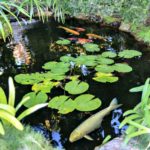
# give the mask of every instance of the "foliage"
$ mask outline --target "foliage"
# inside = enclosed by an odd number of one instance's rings
[[[74,95],[83,93],[87,91],[89,87],[88,83],[84,82],[76,81],[78,80],[74,80],[72,81],[71,81],[67,83],[66,82],[65,89],[67,91],[69,91],[67,92]]]
[[[66,114],[75,110],[76,109],[80,111],[91,111],[96,109],[101,106],[101,102],[99,98],[94,98],[94,96],[89,94],[83,94],[75,98],[75,100],[73,100],[67,96],[57,96],[51,99],[48,105],[48,107],[52,108],[57,109],[59,113]]]
[[[62,40],[57,40],[56,43],[60,45],[68,45],[72,42],[70,40],[64,39]]]
[[[21,122],[19,121],[21,120],[25,117],[44,107],[47,106],[47,103],[44,103],[36,105],[28,109],[27,109],[20,113],[19,114],[17,113],[24,104],[28,101],[29,101],[29,97],[26,97],[21,100],[17,105],[15,108],[15,89],[14,85],[13,80],[10,76],[9,78],[9,95],[8,102],[5,93],[1,87],[0,88],[0,120],[0,134],[4,135],[5,134],[4,127],[6,123],[6,122],[10,124],[11,124],[19,130],[23,130],[23,126]]]
[[[102,55],[102,57],[114,58],[118,55],[116,53],[109,51],[111,52],[108,51],[106,52],[104,52],[100,55]]]
[[[115,69],[113,70],[123,73],[131,72],[132,71],[132,67],[129,66],[129,65],[121,63],[116,63],[117,64],[114,64],[113,68]]]
[[[131,138],[137,137],[144,134],[150,134],[150,124],[149,120],[150,112],[150,79],[148,78],[145,83],[143,87],[142,85],[142,89],[141,86],[133,89],[131,91],[137,92],[142,91],[141,102],[134,107],[133,109],[129,110],[124,113],[125,118],[124,119],[120,125],[120,128],[124,126],[126,124],[130,125],[129,126],[125,133],[125,140],[126,144]],[[140,89],[142,90],[139,90]]]
[[[99,52],[100,50],[99,46],[96,44],[91,43],[87,43],[82,46],[87,50],[85,51],[92,52]]]
[[[53,150],[56,148],[53,148],[49,141],[46,140],[43,135],[39,133],[34,131],[30,126],[25,126],[24,130],[25,131],[21,132],[17,130],[11,126],[8,125],[4,127],[6,132],[10,134],[3,135],[5,136],[0,136],[0,140],[1,150]]]

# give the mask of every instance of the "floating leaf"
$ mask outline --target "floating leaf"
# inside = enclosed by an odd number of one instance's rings
[[[48,107],[53,108],[59,110],[59,113],[65,114],[71,112],[75,109],[75,105],[74,101],[67,96],[59,96],[52,98],[49,103],[48,106]]]
[[[96,75],[97,76],[92,79],[98,82],[106,83],[107,82],[111,83],[115,82],[119,80],[119,78],[115,76],[112,75],[114,74],[109,73],[105,73],[97,72]]]
[[[104,52],[100,55],[102,55],[102,57],[114,58],[118,55],[116,53],[112,52]]]
[[[71,41],[66,39],[61,39],[63,40],[57,40],[56,43],[60,45],[68,45],[72,42]]]
[[[114,62],[114,60],[112,59],[107,58],[103,57],[100,55],[97,57],[97,63],[103,65],[113,64]]]
[[[28,108],[36,105],[39,104],[46,102],[48,98],[47,94],[46,94],[42,92],[37,93],[37,94],[34,92],[29,92],[31,93],[27,93],[26,96],[25,94],[23,98],[30,97],[28,101],[23,105],[27,107],[28,107]]]
[[[99,46],[96,44],[91,43],[87,43],[82,46],[87,50],[85,51],[92,52],[99,52],[100,50]]]
[[[126,50],[119,52],[118,56],[122,58],[131,58],[139,56],[143,55],[142,54],[141,52],[134,50]]]
[[[60,74],[64,74],[69,71],[70,64],[68,63],[60,62],[50,61],[52,62],[45,63],[43,67],[42,65],[42,68],[47,70],[51,70],[52,73]]]
[[[95,67],[95,70],[99,72],[106,73],[110,73],[114,71],[114,70],[113,66],[103,65],[99,65]]]
[[[64,56],[60,57],[60,60],[63,62],[68,63],[74,60],[74,57],[68,56]]]
[[[132,71],[132,67],[129,66],[129,65],[121,63],[115,63],[117,64],[113,65],[115,71],[123,73],[131,72]]]
[[[88,83],[84,82],[76,81],[78,80],[74,80],[69,82],[65,85],[65,90],[69,93],[74,95],[75,94],[79,94],[83,93],[87,91],[89,87]]]
[[[91,111],[96,109],[100,107],[101,105],[101,100],[98,98],[93,98],[96,97],[90,94],[84,94],[79,96],[74,100],[76,104],[76,109],[80,111]]]

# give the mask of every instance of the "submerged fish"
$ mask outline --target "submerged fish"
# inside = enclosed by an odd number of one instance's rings
[[[107,115],[113,110],[121,106],[123,104],[119,104],[118,105],[117,100],[115,97],[111,102],[109,106],[106,108],[98,112],[87,119],[82,123],[74,130],[73,131],[70,136],[69,139],[70,142],[74,142],[84,137],[90,140],[94,140],[89,136],[87,135],[96,129],[98,129],[100,127],[104,117]]]
[[[93,39],[97,39],[106,41],[106,39],[105,38],[101,36],[96,34],[89,33],[85,35],[89,37],[87,38]]]
[[[79,27],[75,27],[75,31],[76,30],[79,32],[84,32],[86,30],[83,28]]]
[[[60,26],[57,27],[65,30],[65,31],[70,33],[74,35],[80,35],[80,33],[74,30],[70,29],[66,27]]]
[[[94,42],[92,40],[84,38],[78,38],[77,41],[77,43],[82,44]]]

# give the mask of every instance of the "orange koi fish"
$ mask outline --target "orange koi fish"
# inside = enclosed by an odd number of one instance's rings
[[[77,43],[82,44],[93,42],[92,40],[84,38],[78,38]]]
[[[106,41],[106,39],[105,38],[101,36],[96,34],[89,33],[85,35],[88,36],[89,39],[97,39]]]
[[[86,30],[83,28],[79,27],[75,27],[75,29],[79,32],[84,32]]]
[[[59,26],[58,28],[64,29],[65,31],[70,33],[74,35],[80,35],[80,33],[74,30],[67,28],[68,27]]]

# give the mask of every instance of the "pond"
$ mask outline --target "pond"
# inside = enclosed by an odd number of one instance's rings
[[[102,140],[104,136],[110,134],[115,137],[121,134],[121,130],[118,130],[118,134],[115,130],[111,125],[113,113],[112,113],[103,120],[101,128],[95,131],[90,134],[94,141],[89,141],[84,138],[74,143],[70,143],[68,139],[71,132],[84,120],[99,110],[108,106],[110,102],[113,98],[117,98],[119,103],[124,105],[117,111],[123,111],[133,108],[140,100],[140,95],[131,93],[129,91],[130,88],[143,84],[150,74],[150,51],[143,45],[137,42],[132,36],[128,34],[109,27],[103,27],[99,24],[89,23],[88,22],[74,19],[70,20],[67,20],[64,26],[70,27],[77,27],[84,28],[86,33],[82,32],[79,38],[85,38],[87,33],[94,33],[103,37],[107,37],[108,41],[106,45],[105,42],[102,42],[102,51],[107,51],[118,52],[126,49],[137,50],[142,51],[142,57],[138,57],[128,60],[120,60],[130,65],[133,69],[133,71],[128,73],[118,73],[119,81],[112,83],[102,83],[96,82],[92,80],[93,72],[86,76],[82,74],[81,79],[89,83],[90,87],[88,93],[100,98],[102,102],[102,106],[95,111],[87,112],[83,112],[75,111],[65,115],[58,114],[56,110],[48,109],[43,109],[32,115],[28,117],[24,121],[24,123],[28,123],[32,125],[37,127],[41,124],[45,124],[45,120],[50,120],[50,128],[48,132],[53,144],[61,149],[63,147],[68,150],[81,150],[79,149],[88,150],[92,150],[95,146],[100,145]],[[0,67],[4,72],[1,76],[1,86],[5,89],[7,89],[7,81],[9,76],[15,77],[14,76],[20,73],[24,73],[41,72],[43,64],[49,61],[58,61],[60,57],[68,54],[77,55],[72,51],[66,51],[62,49],[55,48],[55,44],[53,47],[55,51],[52,48],[52,44],[59,39],[65,38],[76,39],[77,37],[70,34],[66,32],[62,29],[57,27],[61,24],[55,22],[53,19],[48,22],[43,24],[42,22],[35,23],[31,29],[26,30],[23,36],[23,41],[25,45],[28,49],[30,53],[32,62],[29,66],[24,65],[20,66],[16,65],[15,59],[12,57],[13,55],[12,49],[4,45],[1,47],[0,56]],[[15,82],[17,94],[17,100],[21,99],[24,94],[32,90],[28,86],[24,86]],[[52,97],[56,95],[64,94],[64,90],[58,89],[53,92],[48,96]],[[99,40],[95,40],[95,43],[99,43]],[[119,118],[121,122],[122,118]]]

